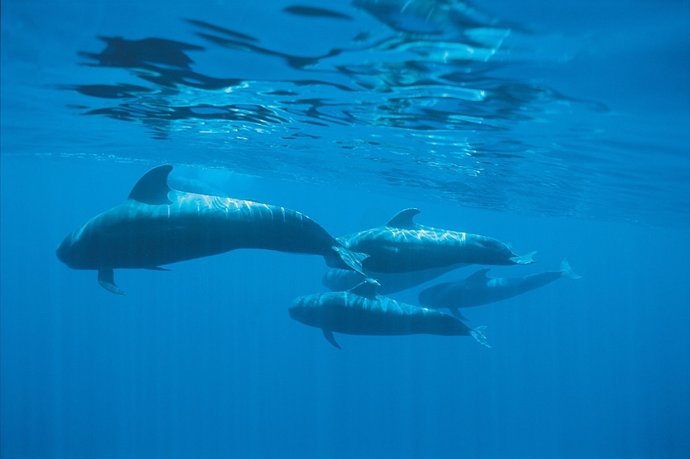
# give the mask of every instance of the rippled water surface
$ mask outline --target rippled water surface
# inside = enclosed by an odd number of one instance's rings
[[[511,6],[498,2],[358,0],[315,5],[290,2],[211,2],[203,8],[181,2],[161,8],[155,3],[121,6],[100,1],[85,9],[77,2],[46,4],[40,10],[9,1],[3,8],[3,106],[9,115],[3,120],[4,154],[116,157],[125,160],[174,161],[225,168],[250,174],[294,180],[344,184],[365,181],[372,186],[395,187],[463,205],[544,215],[567,215],[684,226],[690,206],[688,155],[688,42],[682,18],[688,4],[670,2],[662,11],[652,2],[639,3],[634,14],[616,2],[586,2],[566,8],[531,2]]]

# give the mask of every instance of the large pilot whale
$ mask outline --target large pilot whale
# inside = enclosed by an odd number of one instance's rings
[[[531,290],[539,288],[564,277],[572,279],[580,279],[579,275],[575,274],[567,261],[563,260],[560,271],[538,273],[524,277],[514,278],[491,278],[487,276],[489,269],[480,269],[463,280],[454,282],[446,282],[435,285],[421,291],[418,296],[419,303],[424,306],[432,308],[449,308],[454,314],[459,315],[458,308],[471,307],[490,303],[513,297]]]
[[[532,263],[534,252],[521,256],[515,255],[508,246],[496,239],[485,236],[415,224],[413,217],[421,212],[413,207],[399,212],[385,225],[338,238],[341,243],[350,250],[368,255],[363,264],[366,272],[401,272],[425,270],[460,264],[510,265]]]
[[[334,337],[332,332],[360,335],[393,335],[426,334],[454,336],[471,336],[481,344],[490,348],[483,333],[484,327],[471,328],[455,317],[436,310],[409,305],[377,294],[378,284],[366,281],[348,291],[315,294],[298,297],[289,309],[289,313],[292,318],[307,325],[322,329],[324,336],[333,346],[340,348]]]
[[[174,167],[163,164],[149,171],[136,183],[125,202],[92,218],[65,238],[57,250],[57,257],[71,268],[97,270],[99,283],[109,291],[119,294],[123,293],[114,283],[113,268],[139,268],[163,270],[162,265],[221,253],[240,248],[256,248],[324,256],[330,264],[362,272],[361,260],[364,255],[352,253],[314,221],[302,213],[282,207],[245,200],[171,190],[167,178]]]

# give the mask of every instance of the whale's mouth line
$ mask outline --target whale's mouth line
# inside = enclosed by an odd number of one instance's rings
[[[70,263],[68,262],[66,250],[65,245],[65,241],[63,241],[55,250],[57,258],[62,262],[67,265],[71,267]]]

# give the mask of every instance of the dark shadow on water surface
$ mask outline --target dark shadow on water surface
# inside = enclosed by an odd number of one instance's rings
[[[521,206],[525,210],[545,214],[597,213],[596,192],[599,145],[614,145],[613,141],[604,142],[592,117],[608,115],[610,109],[602,102],[572,97],[544,83],[512,76],[511,70],[528,61],[525,43],[538,43],[539,37],[525,27],[507,22],[468,2],[442,1],[354,0],[347,10],[293,4],[273,13],[288,30],[304,31],[305,49],[267,29],[246,31],[241,21],[216,22],[197,18],[181,19],[187,40],[164,37],[132,38],[113,36],[98,36],[104,47],[98,52],[78,52],[85,66],[104,69],[103,81],[83,81],[60,87],[86,96],[85,102],[78,105],[80,113],[139,124],[160,140],[203,132],[206,148],[228,167],[252,169],[241,161],[248,157],[275,155],[273,171],[290,166],[290,177],[310,176],[332,181],[331,172],[354,165],[353,169],[367,171],[365,179],[414,188],[442,195],[469,205],[491,208]],[[560,200],[517,203],[496,189],[511,189],[517,183],[540,183],[547,193],[557,190]],[[236,139],[248,140],[255,152],[225,154],[224,146]],[[333,37],[318,34],[336,24],[345,31]],[[543,168],[538,181],[533,180],[534,164]],[[312,162],[317,151],[320,164]]]

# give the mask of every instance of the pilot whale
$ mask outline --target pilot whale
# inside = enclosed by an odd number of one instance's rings
[[[365,271],[387,273],[425,270],[460,264],[510,265],[532,263],[534,252],[521,256],[515,255],[508,246],[496,239],[485,236],[415,224],[413,217],[421,212],[416,208],[403,209],[385,225],[338,238],[340,242],[350,250],[368,255],[363,264]]]
[[[114,283],[113,268],[139,268],[163,270],[162,265],[221,253],[240,248],[255,248],[325,256],[329,263],[362,272],[361,260],[363,256],[347,249],[316,222],[300,212],[277,206],[252,201],[172,190],[168,184],[168,176],[174,167],[164,164],[149,171],[136,183],[125,202],[92,218],[67,236],[57,250],[57,257],[68,266],[74,269],[98,270],[98,282],[106,289],[117,294],[123,293]]]
[[[366,281],[347,292],[332,292],[302,296],[295,300],[289,310],[289,315],[294,319],[305,324],[322,329],[324,336],[333,346],[340,348],[334,337],[333,332],[360,335],[393,335],[426,334],[454,336],[471,336],[481,344],[490,348],[483,333],[484,327],[471,328],[455,317],[435,310],[406,304],[377,294],[378,284]]]
[[[518,278],[490,278],[486,275],[490,269],[481,269],[461,281],[440,283],[421,291],[418,296],[419,303],[424,306],[432,308],[449,308],[455,315],[459,314],[458,308],[471,307],[490,303],[513,297],[531,290],[539,288],[564,277],[572,279],[580,279],[579,275],[575,274],[567,261],[563,260],[560,271],[540,273]]]

